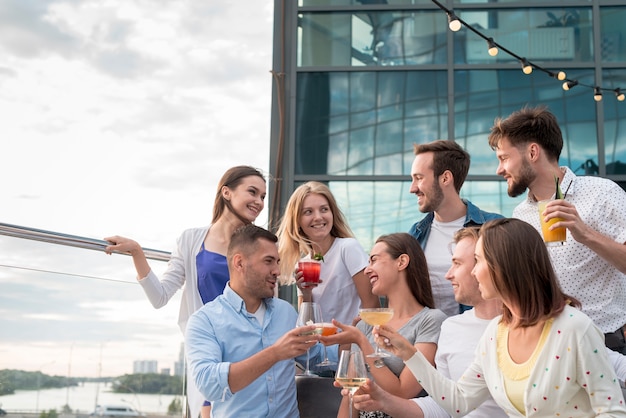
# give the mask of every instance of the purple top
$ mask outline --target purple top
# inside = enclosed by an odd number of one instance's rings
[[[196,262],[198,278],[198,289],[203,303],[205,304],[211,301],[223,293],[224,288],[229,280],[229,274],[226,256],[220,254],[205,250],[203,242],[202,249],[198,254],[196,258]]]

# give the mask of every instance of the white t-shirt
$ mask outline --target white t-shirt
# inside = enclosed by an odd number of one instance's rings
[[[331,247],[324,256],[324,260],[321,264],[320,278],[323,282],[312,290],[313,300],[319,304],[325,323],[335,319],[343,323],[351,324],[353,319],[357,316],[361,301],[354,283],[353,276],[365,268],[368,264],[368,255],[356,239],[352,238],[335,238]]]
[[[465,220],[464,216],[456,220],[445,223],[433,219],[431,229],[425,247],[424,252],[427,260],[433,296],[436,308],[444,312],[448,316],[459,314],[459,304],[455,300],[452,286],[445,276],[451,265],[451,253],[448,246],[453,242],[454,233],[463,227]]]

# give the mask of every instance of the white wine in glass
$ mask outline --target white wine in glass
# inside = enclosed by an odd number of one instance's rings
[[[372,326],[379,326],[383,325],[387,323],[392,319],[393,315],[393,309],[389,308],[370,308],[368,309],[360,309],[359,314],[360,318],[368,324]],[[368,357],[374,357],[379,358],[386,357],[390,357],[390,354],[381,351],[378,345],[376,345],[374,353],[367,356]]]
[[[350,391],[349,400],[349,416],[352,418],[352,412],[353,408],[352,403],[352,396],[361,385],[365,384],[367,377],[367,371],[363,357],[363,354],[360,350],[354,351],[343,350],[341,353],[336,374],[335,379],[341,386]]]

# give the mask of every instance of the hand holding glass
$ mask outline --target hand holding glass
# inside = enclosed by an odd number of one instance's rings
[[[320,281],[321,262],[317,260],[302,260],[298,262],[298,270],[303,272],[303,281],[302,286],[306,288],[307,287],[314,287],[318,285]]]
[[[337,372],[334,379],[344,388],[350,390],[349,399],[349,416],[352,418],[352,397],[356,390],[366,382],[367,376],[367,371],[363,357],[363,353],[360,351],[354,351],[342,350],[340,357]]]
[[[318,323],[314,325],[321,329],[320,334],[323,336],[328,336],[336,334],[337,330],[337,327],[331,323]],[[336,364],[335,362],[329,360],[327,355],[326,346],[323,346],[324,357],[323,361],[317,364],[317,366],[328,366]]]
[[[389,308],[371,308],[369,309],[360,309],[359,312],[361,319],[371,326],[379,326],[384,325],[392,319],[393,315],[393,309]],[[390,357],[390,354],[381,351],[378,345],[376,345],[374,353],[367,356],[368,357],[375,357],[379,358],[384,357]]]
[[[299,312],[296,326],[300,327],[301,326],[317,324],[322,322],[321,310],[318,304],[314,302],[302,302],[299,308]],[[309,370],[309,358],[310,352],[307,350],[306,370],[302,374],[309,376],[317,376]],[[316,330],[311,331],[310,335],[322,333],[322,326],[314,328]]]
[[[558,217],[552,218],[547,221],[545,221],[543,214],[546,208],[546,205],[552,200],[544,200],[538,202],[538,209],[543,237],[546,244],[548,246],[562,245],[566,240],[566,228],[564,227],[555,228],[550,231],[550,227],[556,223],[562,221],[563,219]]]

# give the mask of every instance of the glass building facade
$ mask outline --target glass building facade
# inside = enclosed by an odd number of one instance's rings
[[[626,101],[618,101],[612,89],[626,88],[626,9],[622,1],[581,0],[571,1],[443,0],[439,3],[451,10],[472,28],[496,41],[501,46],[549,71],[565,71],[568,79],[580,84],[565,92],[562,81],[536,70],[528,76],[522,72],[519,60],[502,50],[494,58],[487,53],[487,41],[465,27],[456,33],[449,30],[446,12],[430,0],[288,0],[275,2],[274,79],[270,168],[275,181],[271,182],[270,227],[274,228],[293,189],[309,179],[328,183],[356,235],[367,250],[382,233],[405,231],[424,215],[417,210],[416,196],[409,194],[413,144],[453,138],[472,155],[471,169],[460,194],[483,209],[509,216],[521,198],[508,198],[505,182],[495,174],[497,160],[486,139],[495,117],[506,116],[526,105],[547,105],[560,121],[565,141],[560,163],[569,167],[578,175],[600,175],[626,185]],[[595,102],[593,86],[601,86],[604,100]]]

